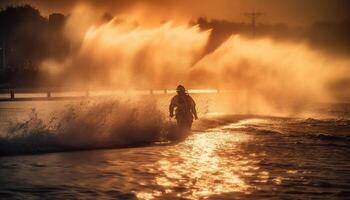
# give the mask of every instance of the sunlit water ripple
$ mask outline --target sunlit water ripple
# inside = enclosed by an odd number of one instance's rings
[[[310,140],[295,141],[291,135],[277,134],[268,128],[277,127],[286,122],[272,119],[251,119],[201,132],[196,132],[185,141],[179,144],[171,146],[158,146],[139,148],[48,154],[32,156],[2,157],[0,167],[1,196],[6,197],[28,198],[32,197],[51,198],[79,198],[84,199],[89,198],[108,199],[112,198],[123,199],[170,199],[183,198],[194,199],[206,199],[263,198],[302,198],[323,197],[345,198],[350,193],[350,173],[349,169],[350,161],[348,157],[349,147],[344,148],[324,147],[321,141],[310,145]]]
[[[196,130],[184,141],[174,145],[159,145],[144,147],[120,149],[86,151],[5,157],[0,157],[0,199],[347,199],[350,195],[350,118],[316,119],[284,118],[248,116],[215,116],[213,128]],[[22,116],[22,111],[6,109],[3,113],[6,119],[11,111]],[[203,118],[198,124],[211,122]]]

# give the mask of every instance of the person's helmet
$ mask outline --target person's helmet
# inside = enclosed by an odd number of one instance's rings
[[[185,87],[181,85],[178,85],[176,89],[176,92],[181,93],[185,93],[186,91]]]

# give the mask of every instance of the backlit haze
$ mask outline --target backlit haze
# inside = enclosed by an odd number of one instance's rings
[[[350,0],[11,0],[0,0],[0,199],[218,199],[222,200],[231,199],[350,199],[350,31]],[[181,83],[191,96],[176,95],[176,89]]]
[[[69,15],[65,28],[65,36],[70,40],[71,52],[66,59],[59,61],[49,58],[42,61],[41,69],[48,71],[53,79],[68,71],[84,75],[86,79],[66,79],[72,85],[91,89],[102,88],[133,89],[171,89],[182,83],[188,88],[229,90],[233,93],[223,99],[230,104],[234,101],[239,108],[239,101],[247,101],[254,106],[254,110],[261,113],[283,111],[288,113],[300,110],[307,104],[339,101],[339,96],[348,98],[349,90],[339,86],[340,82],[350,80],[350,59],[346,56],[338,56],[311,46],[302,40],[277,40],[270,36],[254,37],[249,34],[233,34],[225,38],[211,52],[206,49],[211,40],[213,29],[201,29],[194,19],[202,16],[210,19],[233,20],[250,23],[250,19],[242,15],[246,12],[258,11],[266,14],[258,20],[271,23],[281,22],[290,24],[295,27],[305,25],[317,20],[341,21],[349,18],[341,5],[349,5],[344,1],[310,1],[306,3],[301,1],[283,1],[283,5],[272,0],[260,1],[210,1],[151,1],[147,2],[136,0],[132,1],[114,1],[110,3],[103,1],[59,1],[56,6],[53,2],[41,1],[16,1],[20,3],[31,3],[46,13],[58,11]]]

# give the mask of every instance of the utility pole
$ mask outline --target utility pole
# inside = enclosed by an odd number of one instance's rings
[[[249,13],[244,13],[245,16],[251,19],[252,31],[253,38],[254,36],[255,38],[256,30],[257,19],[262,16],[266,14],[265,13],[257,12],[247,12]]]
[[[256,35],[257,19],[262,16],[266,14],[265,13],[257,12],[253,11],[255,12],[250,12],[244,13],[245,16],[249,18],[250,18],[251,22],[252,30],[252,35],[254,39]],[[247,88],[245,96],[246,100],[246,114],[251,114],[251,105],[252,107],[251,100],[251,93],[250,88]]]

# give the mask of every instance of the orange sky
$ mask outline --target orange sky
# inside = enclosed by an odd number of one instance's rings
[[[77,3],[85,3],[94,5],[95,8],[117,15],[136,8],[139,9],[141,8],[145,16],[149,16],[151,21],[155,18],[160,21],[172,19],[189,20],[201,16],[205,16],[209,18],[224,19],[238,21],[247,21],[243,14],[244,12],[256,10],[257,11],[265,12],[266,16],[262,20],[268,23],[286,23],[298,25],[309,24],[318,20],[323,20],[340,21],[344,19],[350,19],[350,17],[347,11],[350,9],[350,2],[346,0],[282,0],[215,0],[194,0],[190,1],[184,0],[120,0],[113,1],[93,0],[86,1],[78,0],[45,1],[43,0],[15,0],[11,1],[5,0],[0,3],[3,6],[9,4],[18,4],[29,3],[34,5],[40,9],[45,16],[52,12],[57,12],[70,13]]]

